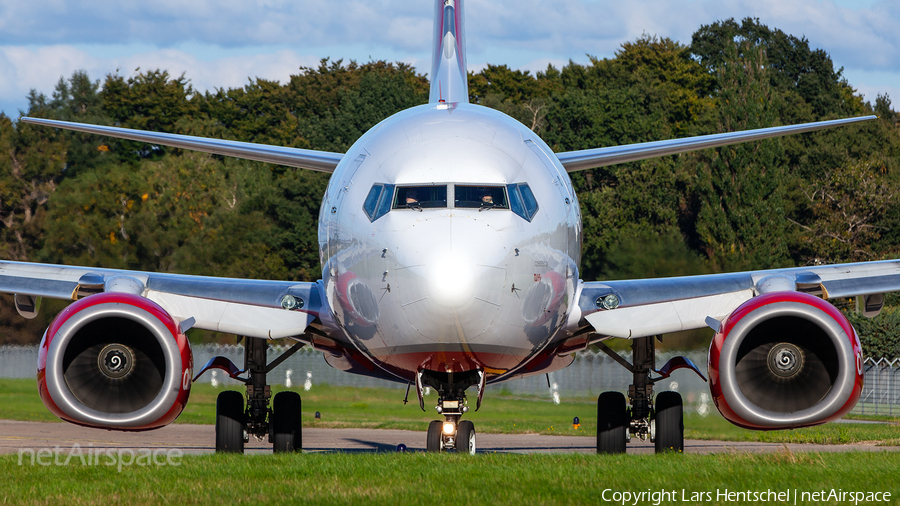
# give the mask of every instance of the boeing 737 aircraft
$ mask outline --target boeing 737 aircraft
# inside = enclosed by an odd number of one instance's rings
[[[708,377],[719,412],[738,426],[762,430],[811,426],[840,418],[856,404],[862,387],[861,348],[853,327],[827,299],[861,295],[868,316],[879,313],[885,292],[900,290],[900,260],[661,279],[592,281],[578,279],[583,234],[579,205],[568,172],[857,123],[873,116],[578,151],[554,153],[533,131],[498,111],[468,103],[463,0],[436,0],[430,102],[398,113],[377,124],[343,154],[30,118],[24,122],[332,173],[319,215],[318,234],[322,272],[317,282],[249,280],[14,262],[0,262],[0,291],[14,294],[17,311],[26,318],[36,316],[41,297],[75,300],[45,330],[36,376],[42,401],[57,417],[82,426],[128,431],[156,429],[176,420],[187,402],[192,382],[213,367],[246,384],[246,398],[238,391],[223,391],[217,399],[216,450],[241,453],[249,437],[268,438],[277,453],[302,449],[300,395],[281,391],[272,400],[266,374],[303,345],[321,351],[329,365],[344,371],[404,383],[413,388],[424,411],[423,391],[428,385],[438,393],[437,418],[427,427],[427,451],[476,452],[475,428],[464,414],[481,406],[485,385],[558,370],[572,363],[575,352],[597,344],[634,375],[626,394],[607,391],[598,398],[597,452],[622,453],[633,436],[654,441],[657,451],[683,450],[682,398],[675,392],[654,393],[654,383],[682,367],[701,373],[688,359],[677,358],[658,368],[655,363],[655,335],[710,326],[716,331],[709,353]],[[195,372],[186,332],[189,327],[244,336],[245,359],[242,368],[219,356]],[[609,337],[632,339],[631,363],[616,354],[602,342]],[[265,362],[268,342],[287,338],[297,343],[274,362]]]

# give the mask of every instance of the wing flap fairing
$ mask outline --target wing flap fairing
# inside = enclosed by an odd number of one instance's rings
[[[230,302],[177,295],[160,292],[150,291],[146,297],[157,303],[177,319],[186,318],[194,318],[194,328],[251,337],[269,339],[278,339],[303,334],[307,326],[315,319],[314,315],[300,311],[290,311]]]
[[[631,339],[706,327],[706,318],[710,316],[719,319],[724,318],[742,303],[753,297],[753,291],[749,289],[737,292],[687,299],[595,312],[586,316],[587,321],[592,325],[598,334]]]

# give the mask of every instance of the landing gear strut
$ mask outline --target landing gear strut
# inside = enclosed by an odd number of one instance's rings
[[[260,441],[267,436],[275,453],[300,451],[302,447],[301,398],[296,392],[287,391],[277,393],[270,409],[271,391],[265,376],[291,355],[302,347],[304,343],[298,343],[270,363],[266,363],[267,340],[258,338],[245,338],[244,370],[240,370],[225,357],[215,357],[202,369],[195,379],[211,368],[224,369],[232,378],[246,383],[246,405],[240,391],[225,391],[218,394],[216,410],[216,452],[243,453],[245,444],[252,435]],[[246,372],[248,377],[239,376]]]
[[[655,369],[655,342],[653,336],[632,339],[633,363],[629,363],[602,342],[598,342],[599,348],[633,373],[633,379],[628,391],[628,404],[621,392],[605,392],[598,397],[597,453],[625,453],[627,442],[634,436],[644,440],[649,439],[654,442],[656,453],[669,451],[684,452],[683,402],[679,393],[671,391],[661,392],[656,398],[655,407],[653,401],[653,383],[668,377],[673,370],[682,367],[696,368],[689,360],[678,357],[659,370]],[[661,373],[659,378],[650,378],[651,371]]]
[[[426,451],[431,452],[441,452],[455,449],[457,453],[466,453],[474,455],[476,451],[476,435],[474,425],[471,421],[461,421],[460,419],[469,409],[466,398],[465,389],[472,385],[478,385],[479,401],[484,387],[484,374],[479,371],[468,371],[464,373],[441,373],[423,370],[418,372],[416,384],[420,401],[420,407],[424,410],[424,404],[422,389],[425,384],[431,386],[440,394],[435,410],[444,416],[445,421],[435,420],[429,423],[426,439]]]

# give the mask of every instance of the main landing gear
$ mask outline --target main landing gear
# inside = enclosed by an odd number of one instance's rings
[[[627,444],[634,435],[642,440],[650,439],[654,443],[656,452],[684,452],[683,400],[678,392],[665,391],[658,394],[654,406],[653,397],[653,384],[668,377],[676,368],[690,368],[703,377],[694,364],[684,357],[675,357],[659,370],[655,369],[655,342],[653,336],[632,339],[633,364],[628,362],[600,341],[599,348],[633,373],[633,383],[629,386],[628,403],[621,392],[604,392],[598,398],[597,433],[597,453],[625,453]],[[659,373],[659,378],[650,378],[651,371]]]
[[[476,435],[474,424],[470,421],[459,419],[469,410],[465,393],[466,388],[473,385],[478,386],[478,398],[476,410],[480,407],[481,400],[484,389],[485,375],[480,371],[474,371],[441,373],[433,371],[422,370],[417,373],[416,385],[420,406],[424,410],[423,390],[425,385],[435,388],[439,396],[435,410],[444,417],[444,421],[436,420],[429,423],[426,439],[426,451],[431,452],[442,452],[451,450],[472,455],[476,453]]]
[[[270,409],[271,392],[265,376],[305,344],[299,342],[270,363],[266,365],[267,340],[258,338],[245,338],[244,370],[240,370],[225,357],[215,357],[195,376],[194,381],[210,368],[224,369],[232,378],[246,383],[246,404],[240,391],[223,391],[218,396],[216,406],[216,452],[233,453],[243,453],[245,444],[251,435],[261,441],[265,436],[271,442],[275,453],[298,452],[302,450],[301,397],[295,392],[287,391],[276,393]],[[249,373],[247,378],[239,377],[245,372]]]

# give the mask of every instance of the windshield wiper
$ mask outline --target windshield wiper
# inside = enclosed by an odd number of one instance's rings
[[[490,209],[496,207],[496,204],[491,202],[483,202],[479,208],[479,212],[480,212],[486,209]]]

